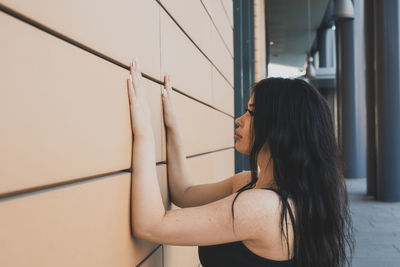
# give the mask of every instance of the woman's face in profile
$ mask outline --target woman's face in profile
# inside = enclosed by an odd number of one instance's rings
[[[236,119],[235,122],[238,126],[238,127],[235,131],[236,134],[234,138],[235,138],[235,149],[241,153],[248,155],[249,155],[251,150],[250,141],[250,123],[253,118],[254,117],[250,114],[254,111],[253,100],[253,95],[252,95],[248,103],[247,109],[250,110],[245,112],[242,116]]]

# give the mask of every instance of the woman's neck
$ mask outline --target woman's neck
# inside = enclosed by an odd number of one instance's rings
[[[256,184],[256,188],[263,188],[267,187],[272,188],[277,188],[275,182],[273,170],[273,161],[271,157],[270,159],[270,154],[268,150],[267,152],[261,153],[259,154],[258,159],[258,180]]]

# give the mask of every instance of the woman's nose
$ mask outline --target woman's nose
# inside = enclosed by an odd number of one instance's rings
[[[240,126],[240,121],[241,117],[240,117],[236,119],[235,122],[236,124]]]

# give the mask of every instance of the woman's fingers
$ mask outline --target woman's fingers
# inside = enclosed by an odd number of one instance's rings
[[[166,74],[165,76],[164,74],[164,85],[163,94],[171,96],[172,89],[171,86],[171,76],[170,74]]]
[[[164,75],[164,87],[165,89],[169,88],[170,84],[168,76],[168,74],[166,75]]]
[[[141,67],[139,61],[140,60],[136,57],[134,57],[132,65],[133,63],[134,67],[134,70],[138,77],[141,78],[142,76],[141,71]]]
[[[171,76],[170,74],[166,74],[165,76],[164,74],[164,86],[167,90],[171,90]]]
[[[169,86],[169,82],[167,76],[168,75],[164,75],[164,87],[162,91],[163,98],[166,98],[168,93],[167,91]]]
[[[132,86],[134,88],[134,92],[136,93],[137,83],[137,75],[135,70],[136,66],[134,61],[133,61],[130,67],[130,74]]]
[[[135,98],[135,92],[133,88],[132,82],[133,80],[131,74],[127,80],[128,88],[128,93],[130,104],[132,103],[132,102]]]
[[[135,94],[138,95],[145,94],[145,89],[143,88],[142,81],[142,76],[139,62],[137,58],[135,56],[134,59],[130,67],[130,73],[132,77],[132,84]]]

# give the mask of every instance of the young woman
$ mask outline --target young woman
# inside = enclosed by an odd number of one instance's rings
[[[162,99],[167,136],[168,162],[168,181],[172,202],[183,209],[164,210],[155,170],[155,148],[148,104],[138,62],[134,60],[128,85],[133,133],[134,137],[132,176],[132,229],[135,236],[155,243],[188,246],[198,246],[200,261],[204,267],[223,266],[297,266],[308,267],[317,266],[326,267],[341,266],[350,262],[348,253],[352,254],[354,243],[345,182],[342,173],[340,155],[336,141],[331,113],[327,103],[317,90],[301,79],[268,78],[255,83],[246,113],[234,121],[238,126],[235,132],[235,149],[249,156],[251,170],[239,173],[220,182],[195,186],[187,165],[175,110],[169,75],[165,76]]]

